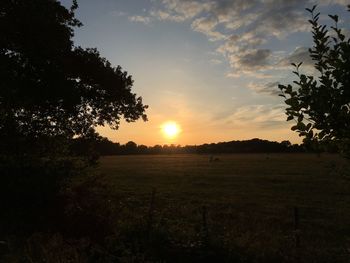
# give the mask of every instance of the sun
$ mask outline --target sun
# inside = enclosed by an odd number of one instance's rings
[[[170,121],[165,123],[160,127],[162,127],[162,131],[164,135],[168,138],[172,139],[176,137],[180,132],[181,131],[179,126],[176,122]]]

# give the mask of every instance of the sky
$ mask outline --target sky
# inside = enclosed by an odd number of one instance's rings
[[[349,36],[350,13],[346,12],[346,0],[245,0],[78,0],[79,7],[76,13],[77,18],[83,23],[83,27],[76,29],[74,39],[75,45],[85,47],[95,47],[115,66],[119,65],[134,78],[133,92],[142,97],[145,104],[150,105],[146,112],[150,121],[144,122],[142,120],[132,123],[121,122],[119,130],[112,130],[107,127],[99,127],[97,132],[115,142],[125,143],[129,141],[147,145],[166,144],[190,145],[217,142],[258,138],[276,141],[289,140],[293,143],[300,143],[301,139],[296,133],[291,131],[292,122],[286,122],[285,105],[282,98],[278,96],[278,84],[289,84],[294,80],[290,63],[304,61],[301,70],[309,74],[313,74],[313,63],[308,56],[308,49],[312,44],[312,37],[308,20],[310,16],[305,8],[318,4],[317,10],[321,13],[321,23],[333,25],[327,14],[337,14],[341,17],[339,25]],[[163,135],[162,124],[169,121],[177,122],[182,132],[171,138]],[[60,0],[63,5],[70,6],[72,1]]]

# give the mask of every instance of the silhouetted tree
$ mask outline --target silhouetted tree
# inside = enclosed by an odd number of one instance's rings
[[[152,153],[158,154],[162,152],[162,146],[160,145],[156,145],[152,147]]]
[[[146,120],[145,110],[147,106],[143,105],[141,97],[137,97],[131,90],[133,83],[132,77],[119,66],[114,67],[93,48],[84,49],[73,45],[74,29],[83,25],[75,17],[74,12],[78,5],[75,0],[69,11],[56,0],[2,0],[0,5],[0,136],[2,145],[1,150],[8,149],[20,138],[27,138],[32,139],[44,137],[56,137],[71,138],[75,136],[84,136],[98,125],[107,125],[116,130],[122,117],[129,121],[134,121],[141,117]]]
[[[173,154],[188,153],[197,154],[195,153],[203,154],[226,153],[263,153],[304,152],[304,146],[296,144],[292,145],[289,141],[283,141],[280,143],[266,140],[256,139],[241,141],[235,141],[215,143],[199,145],[189,145],[183,146],[171,144],[172,145],[156,145],[152,147],[148,147],[145,145],[138,145],[134,142],[130,141],[124,145],[120,145],[100,136],[93,136],[93,134],[88,138],[76,138],[73,143],[74,152],[78,153],[78,155],[82,155],[90,149],[94,149],[93,151],[103,155],[134,154]],[[333,152],[337,149],[331,148],[326,149]]]
[[[291,147],[291,142],[287,140],[285,140],[281,142],[281,145],[287,148],[290,147]]]
[[[125,146],[125,153],[128,154],[133,154],[137,152],[137,144],[135,143],[136,142],[130,141],[126,143]]]
[[[292,127],[292,130],[297,131],[304,139],[306,145],[318,146],[318,142],[335,142],[345,154],[349,156],[350,152],[350,39],[345,37],[342,31],[338,26],[338,15],[328,15],[335,23],[331,28],[333,32],[329,32],[326,25],[319,24],[320,13],[315,13],[316,5],[311,9],[307,9],[311,14],[312,18],[308,21],[312,24],[313,47],[309,49],[310,55],[315,62],[315,68],[318,72],[318,76],[307,75],[300,73],[300,67],[302,63],[296,64],[292,64],[295,68],[294,74],[297,76],[298,80],[294,82],[295,86],[289,85],[278,85],[282,92],[281,96],[286,98],[285,102],[288,106],[286,113],[288,116],[287,121],[295,120],[297,124]]]
[[[63,185],[73,176],[80,175],[89,164],[82,159],[68,158],[71,153],[69,145],[75,137],[81,155],[88,155],[90,163],[95,161],[98,153],[94,147],[101,144],[102,138],[94,131],[97,125],[107,125],[116,130],[122,117],[129,122],[142,118],[146,120],[145,110],[147,106],[143,105],[142,99],[132,92],[133,78],[119,66],[114,67],[93,48],[84,49],[73,45],[74,29],[83,25],[75,17],[74,12],[78,6],[75,0],[69,11],[56,0],[0,0],[0,6],[0,176],[0,209],[3,215],[0,219],[0,235],[7,231],[19,231],[23,228],[45,227],[48,221],[49,211],[57,213],[57,201]]]
[[[138,145],[137,148],[137,153],[141,154],[145,154],[148,153],[148,147],[145,145]]]

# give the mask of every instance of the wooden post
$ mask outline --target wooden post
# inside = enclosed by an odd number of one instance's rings
[[[294,207],[294,230],[295,248],[295,260],[297,263],[301,262],[300,247],[300,216],[298,207]]]
[[[300,247],[300,226],[299,228],[300,220],[299,209],[296,207],[294,207],[294,226],[295,242],[295,247],[298,248]]]
[[[150,233],[152,229],[153,223],[154,207],[155,199],[156,189],[154,188],[153,187],[151,197],[149,210],[148,217],[148,233]]]
[[[207,214],[207,208],[206,206],[202,206],[202,228],[203,240],[206,245],[208,242],[208,235],[209,235],[208,231]]]

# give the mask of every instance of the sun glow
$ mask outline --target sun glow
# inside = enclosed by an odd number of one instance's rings
[[[163,133],[167,138],[172,139],[176,137],[180,132],[180,128],[178,124],[174,122],[167,122],[162,125],[162,131]]]

